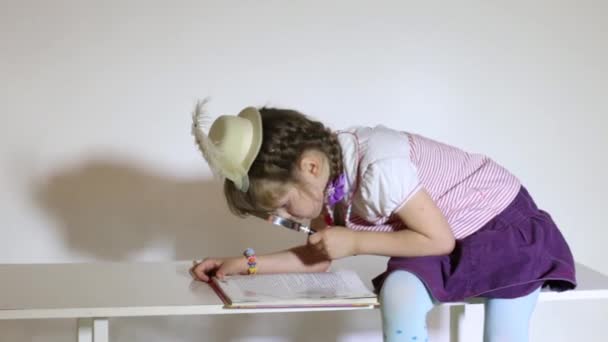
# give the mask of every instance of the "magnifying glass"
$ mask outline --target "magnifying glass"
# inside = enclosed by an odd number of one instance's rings
[[[289,219],[273,214],[269,214],[266,221],[279,226],[300,232],[304,232],[310,235],[316,233],[316,231],[308,226],[300,223],[296,221]]]

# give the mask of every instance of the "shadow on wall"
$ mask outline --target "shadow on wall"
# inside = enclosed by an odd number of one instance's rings
[[[303,237],[280,231],[255,218],[240,219],[228,211],[219,181],[199,179],[194,180],[173,178],[123,162],[110,160],[91,160],[75,168],[61,170],[36,183],[34,187],[34,201],[54,218],[67,246],[76,251],[102,260],[119,261],[124,260],[146,249],[156,247],[160,250],[173,245],[174,251],[173,259],[192,259],[211,255],[224,256],[238,254],[249,245],[257,245],[266,248],[284,248],[303,242]]]

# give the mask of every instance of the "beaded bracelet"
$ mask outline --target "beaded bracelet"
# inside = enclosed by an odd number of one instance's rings
[[[247,248],[243,253],[243,255],[247,258],[248,270],[248,274],[256,274],[257,272],[257,259],[255,253],[255,251],[251,248]]]

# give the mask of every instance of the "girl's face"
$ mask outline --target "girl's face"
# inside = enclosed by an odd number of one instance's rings
[[[325,190],[329,177],[329,164],[327,158],[323,153],[316,151],[309,151],[304,153],[300,161],[296,176],[296,181],[285,185],[285,193],[278,198],[276,213],[281,216],[301,221],[313,219],[320,215],[324,206]]]
[[[287,189],[285,195],[280,198],[277,204],[278,206],[276,213],[283,217],[290,218],[300,221],[305,220],[309,220],[318,217],[322,211],[324,203],[324,186],[317,187],[311,184],[290,184]]]

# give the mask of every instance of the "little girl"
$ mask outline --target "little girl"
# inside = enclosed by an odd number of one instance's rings
[[[548,287],[559,292],[576,287],[573,257],[568,245],[549,214],[538,208],[531,197],[515,176],[487,156],[470,153],[419,135],[383,127],[356,127],[336,133],[295,110],[247,107],[237,115],[223,115],[215,120],[206,135],[201,125],[204,102],[198,104],[193,114],[192,132],[205,159],[215,174],[224,178],[224,192],[230,210],[238,216],[254,215],[263,217],[271,213],[312,224],[318,232],[309,236],[307,244],[268,255],[255,256],[250,248],[245,255],[229,258],[210,258],[194,263],[190,273],[197,279],[208,282],[211,275],[221,277],[231,274],[326,271],[333,259],[364,254],[390,256],[386,270],[373,279],[374,290],[379,294],[384,341],[427,341],[426,315],[436,303],[462,300],[473,297],[487,297],[484,341],[527,342],[529,321],[541,287]]]

